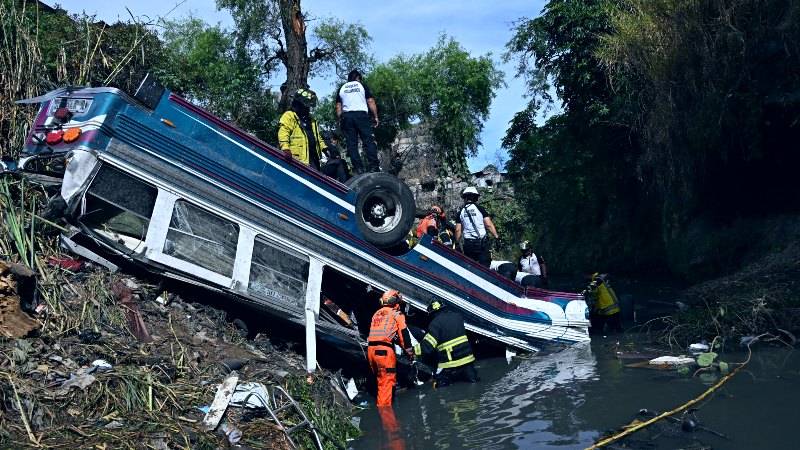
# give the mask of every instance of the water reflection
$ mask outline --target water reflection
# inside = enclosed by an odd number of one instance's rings
[[[584,395],[580,381],[596,379],[596,361],[588,345],[568,349],[559,353],[530,359],[509,365],[502,359],[481,360],[477,366],[483,381],[476,384],[459,384],[435,390],[428,386],[399,395],[394,408],[406,449],[451,449],[472,448],[493,449],[516,448],[563,448],[588,439],[581,431],[581,422],[574,413],[583,403]],[[354,444],[354,448],[401,448],[386,446],[387,442],[397,444],[397,439],[391,439],[393,432],[385,427],[386,419],[380,425],[381,433],[375,433],[378,418],[374,408],[362,414],[361,429],[365,431],[365,436]]]
[[[589,345],[569,348],[559,353],[535,358],[522,362],[496,382],[492,383],[480,398],[481,406],[471,430],[466,436],[468,442],[475,447],[491,449],[498,448],[529,448],[536,443],[537,449],[549,442],[572,442],[579,433],[579,421],[573,417],[573,413],[583,402],[582,385],[578,382],[596,378],[596,362]]]

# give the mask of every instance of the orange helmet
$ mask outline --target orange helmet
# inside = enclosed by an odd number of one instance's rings
[[[402,300],[402,294],[398,291],[394,289],[389,289],[381,296],[380,303],[383,306],[394,306],[399,304]]]

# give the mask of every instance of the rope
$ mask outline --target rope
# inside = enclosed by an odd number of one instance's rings
[[[715,391],[730,379],[748,363],[750,359],[749,354],[747,360],[729,374],[722,378],[714,385],[699,396],[687,402],[681,406],[670,411],[665,412],[653,418],[629,427],[618,433],[602,440],[587,448],[586,450],[593,450],[598,449],[614,442],[624,437],[642,429],[660,420],[685,410],[703,400],[709,395]],[[748,350],[750,349],[748,344]]]

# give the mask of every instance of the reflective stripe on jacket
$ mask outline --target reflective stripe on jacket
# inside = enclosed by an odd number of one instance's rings
[[[605,283],[600,283],[595,290],[596,300],[595,311],[598,315],[609,316],[620,312],[619,303],[616,295],[612,288],[608,287]]]
[[[392,307],[384,306],[373,315],[368,339],[368,343],[383,343],[391,345],[397,342],[403,350],[411,348],[411,341],[408,330],[406,326],[405,317],[400,311]]]
[[[293,158],[309,166],[309,159],[308,138],[297,114],[294,111],[290,110],[283,113],[279,120],[278,137],[279,146],[281,150],[289,150],[292,154]],[[317,160],[321,158],[322,152],[327,146],[320,135],[317,121],[310,118],[316,144]]]
[[[428,332],[419,344],[415,346],[415,354],[431,353],[435,350],[438,356],[438,368],[445,369],[458,367],[475,361],[471,346],[465,333],[463,318],[457,312],[444,309],[436,314],[430,324]]]

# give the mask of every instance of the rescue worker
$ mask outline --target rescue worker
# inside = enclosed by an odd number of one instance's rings
[[[521,246],[523,253],[519,261],[518,266],[519,271],[517,275],[518,279],[528,274],[532,277],[526,277],[526,282],[530,281],[530,286],[537,287],[547,287],[547,267],[544,259],[540,256],[535,254],[526,240]]]
[[[328,160],[322,165],[322,172],[329,177],[335,179],[340,182],[345,183],[350,177],[348,165],[346,161],[341,157],[341,153],[338,146],[338,138],[334,133],[327,132],[322,135],[327,147]]]
[[[359,152],[358,145],[359,137],[364,148],[367,159],[367,172],[376,172],[380,171],[377,149],[373,128],[379,126],[379,121],[377,105],[370,91],[363,82],[361,73],[355,69],[348,74],[348,82],[342,85],[339,90],[335,107],[337,118],[345,137],[347,151],[350,158],[354,174],[364,173],[365,169]],[[370,124],[370,114],[373,118]]]
[[[461,195],[465,203],[459,212],[455,232],[456,241],[463,239],[463,250],[465,255],[486,267],[490,267],[491,259],[487,231],[491,233],[494,238],[498,240],[498,235],[489,213],[481,206],[477,205],[479,194],[475,187],[470,186],[464,189]]]
[[[435,299],[429,303],[427,310],[432,317],[427,332],[421,341],[413,347],[415,355],[420,356],[436,352],[437,356],[437,368],[434,378],[434,387],[446,386],[457,381],[478,382],[479,378],[474,365],[475,358],[466,334],[462,316],[456,311],[446,308],[441,300]]]
[[[592,330],[598,333],[602,334],[607,324],[610,331],[622,332],[621,313],[618,299],[608,280],[607,274],[594,273],[588,289],[584,291],[585,297],[590,306],[590,318]]]
[[[325,141],[321,138],[318,125],[310,113],[312,108],[316,106],[317,98],[316,94],[310,89],[300,88],[294,94],[290,109],[283,113],[279,120],[278,137],[279,147],[286,153],[288,157],[292,157],[302,163],[320,171],[320,162],[323,150],[327,148]]]
[[[413,360],[413,356],[410,335],[406,326],[405,317],[400,310],[402,299],[401,293],[391,288],[383,294],[380,300],[381,308],[373,315],[368,340],[368,359],[371,370],[377,376],[377,406],[391,406],[396,379],[396,371],[397,361],[395,351],[395,343],[407,352],[408,357]]]
[[[422,219],[421,219],[416,231],[416,235],[418,239],[423,237],[425,234],[429,234],[433,236],[437,236],[443,219],[445,218],[443,211],[438,205],[433,205],[426,216]]]

